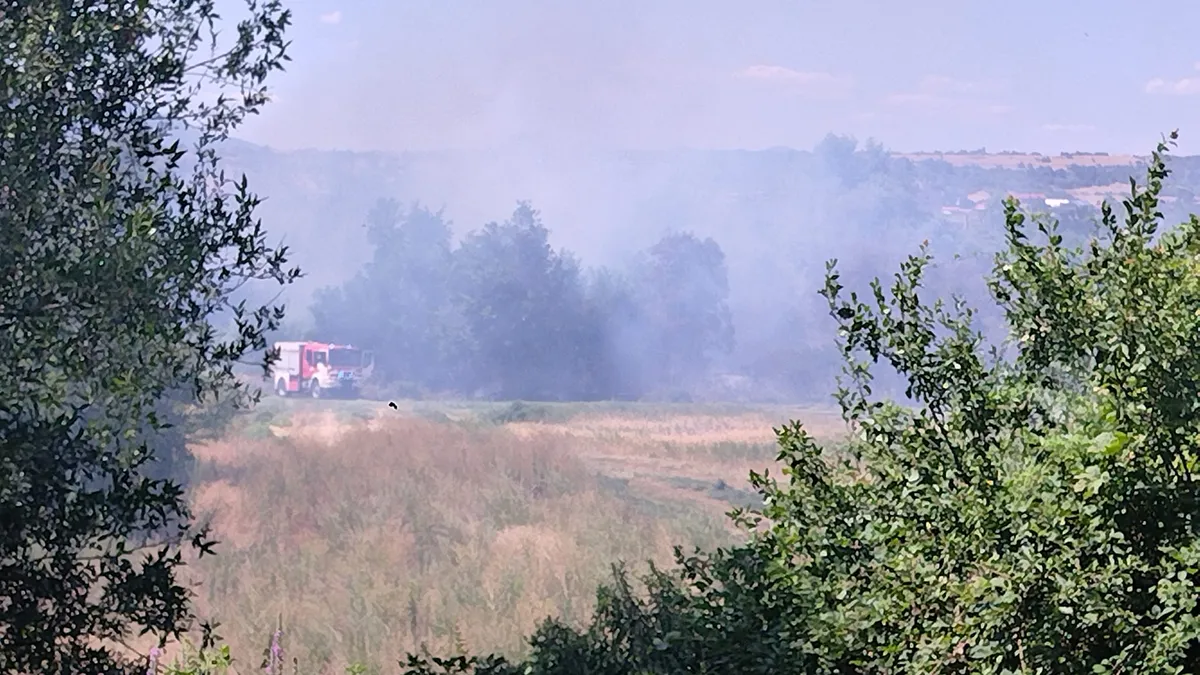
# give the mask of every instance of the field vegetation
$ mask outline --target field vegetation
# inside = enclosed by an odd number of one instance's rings
[[[178,0],[95,3],[16,2],[0,16],[1,76],[11,101],[0,117],[0,405],[0,672],[15,675],[396,672],[412,675],[675,675],[679,673],[802,675],[1183,675],[1200,669],[1200,217],[1168,229],[1166,216],[1196,203],[1189,188],[1164,183],[1200,165],[1166,160],[1175,135],[1159,144],[1118,209],[1102,204],[1096,229],[1027,214],[1014,199],[1004,200],[989,281],[993,321],[928,286],[933,256],[923,245],[884,283],[873,255],[826,267],[823,288],[844,376],[835,394],[838,416],[800,409],[634,404],[257,402],[234,372],[247,356],[263,354],[284,317],[283,306],[246,300],[250,284],[290,285],[300,274],[254,216],[259,197],[226,174],[217,152],[242,121],[270,99],[267,77],[286,63],[288,12],[278,0],[252,1],[236,30],[222,33],[213,3]],[[652,400],[687,400],[732,347],[724,254],[710,237],[673,234],[652,247],[629,292],[587,294],[575,257],[546,246],[548,231],[526,203],[506,223],[486,225],[451,248],[419,210],[377,223],[380,261],[408,234],[432,234],[425,252],[454,254],[456,272],[443,286],[417,283],[420,259],[397,263],[407,278],[368,274],[328,292],[334,309],[379,296],[409,298],[375,317],[414,327],[406,336],[379,323],[377,337],[403,338],[391,376],[429,365],[425,387],[474,398],[623,399],[631,383]],[[890,251],[884,232],[911,241],[921,208],[909,189],[924,180],[881,151],[831,136],[814,155],[840,186],[831,213],[862,204],[838,229]],[[1125,168],[1072,165],[1069,171],[1040,166],[1021,175],[1063,190],[1116,183]],[[813,382],[787,364],[829,364],[782,350],[759,364],[799,387]],[[597,378],[645,361],[650,381]],[[1007,170],[957,167],[958,185]],[[760,240],[794,263],[781,230]],[[777,338],[794,343],[798,322],[777,320]],[[665,303],[648,290],[684,289]],[[775,340],[741,343],[753,355]],[[882,187],[898,199],[863,200]],[[468,372],[440,373],[463,358]],[[920,162],[936,175],[948,162]]]
[[[611,577],[611,566],[622,561],[643,572],[647,561],[669,566],[674,547],[713,549],[745,539],[725,513],[735,507],[761,505],[748,483],[749,472],[773,465],[777,451],[772,428],[799,414],[832,436],[840,433],[840,418],[821,410],[710,405],[400,402],[396,411],[377,401],[267,400],[237,418],[227,435],[194,447],[193,504],[198,516],[210,519],[221,554],[198,559],[191,567],[201,615],[221,621],[220,632],[236,655],[254,655],[281,622],[289,655],[304,673],[333,672],[350,663],[390,673],[400,655],[427,647],[434,653],[497,652],[516,659],[528,654],[527,636],[548,616],[582,628],[595,610],[596,587]]]

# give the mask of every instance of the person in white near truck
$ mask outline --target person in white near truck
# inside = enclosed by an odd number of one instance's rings
[[[372,354],[352,346],[308,341],[276,342],[279,357],[270,375],[274,390],[280,397],[300,393],[316,398],[331,395],[353,398],[357,395],[360,384],[369,373],[373,364]]]

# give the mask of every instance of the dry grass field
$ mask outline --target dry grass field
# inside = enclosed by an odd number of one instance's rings
[[[287,648],[305,672],[342,672],[347,664],[362,663],[372,672],[392,672],[403,653],[419,649],[523,652],[523,639],[548,615],[582,623],[590,614],[596,586],[608,578],[611,564],[621,560],[640,570],[647,559],[670,564],[673,545],[714,547],[739,537],[724,514],[733,507],[757,502],[746,482],[748,472],[774,463],[774,426],[795,418],[807,421],[816,435],[839,435],[841,420],[831,412],[801,409],[599,404],[403,404],[396,411],[378,403],[268,400],[240,419],[228,438],[196,446],[195,507],[210,520],[219,541],[218,554],[193,563],[199,613],[222,623],[221,632],[247,673],[281,619]]]

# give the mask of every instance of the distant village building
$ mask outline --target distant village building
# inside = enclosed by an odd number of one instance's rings
[[[981,211],[986,210],[992,195],[988,191],[980,190],[967,195],[967,199],[973,203],[974,210]]]
[[[960,215],[974,211],[983,211],[987,209],[992,201],[993,196],[989,191],[979,190],[966,195],[965,199],[959,199],[955,203],[942,206],[942,214],[947,216]],[[1045,193],[1037,192],[1013,192],[1006,195],[1018,199],[1024,206],[1037,208],[1043,205],[1052,209],[1075,203],[1077,200],[1069,196],[1049,197]]]

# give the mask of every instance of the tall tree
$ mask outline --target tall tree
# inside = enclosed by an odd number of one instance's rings
[[[591,329],[581,346],[582,353],[586,355],[586,376],[587,390],[591,398],[633,400],[641,397],[652,384],[647,378],[649,364],[645,341],[648,334],[636,288],[627,276],[602,268],[591,271],[587,278],[585,307],[587,324]]]
[[[701,239],[690,233],[679,232],[667,235],[649,249],[640,284],[644,317],[650,329],[649,346],[660,384],[672,388],[688,386],[705,373],[714,356],[729,353],[734,346],[734,332],[728,303],[729,285],[724,253],[712,238]]]
[[[369,346],[376,351],[376,368],[383,377],[437,387],[449,385],[451,355],[448,351],[453,342],[447,332],[451,326],[449,286],[452,230],[442,211],[432,211],[416,203],[404,210],[395,200],[379,200],[367,217],[368,240],[374,247],[373,257],[362,272],[339,288],[324,289],[316,296],[313,308],[316,333],[326,339],[345,340]]]
[[[580,331],[586,328],[581,274],[578,262],[569,254],[553,250],[548,241],[549,232],[529,203],[520,203],[510,219],[503,224],[490,223],[467,237],[454,254],[456,298],[470,336],[470,359],[477,386],[508,398],[559,398],[576,396],[585,355],[580,352],[583,336]]]
[[[231,43],[221,43],[214,3],[202,0],[144,0],[101,4],[84,0],[34,0],[6,4],[0,12],[0,89],[7,97],[0,113],[0,339],[0,562],[0,671],[30,673],[118,673],[130,663],[112,647],[133,629],[162,634],[181,631],[192,619],[187,592],[176,580],[183,540],[207,550],[205,531],[195,529],[180,486],[147,470],[164,422],[158,417],[168,393],[186,392],[186,401],[204,401],[217,392],[248,403],[251,395],[233,379],[233,364],[246,353],[263,347],[262,334],[281,318],[281,308],[230,305],[231,294],[252,279],[291,282],[299,273],[286,266],[285,251],[270,248],[254,212],[257,201],[244,180],[233,182],[218,168],[218,147],[232,129],[267,100],[266,78],[286,60],[284,34],[290,15],[277,1],[251,1]],[[223,310],[233,317],[236,331],[219,333],[209,319]]]

